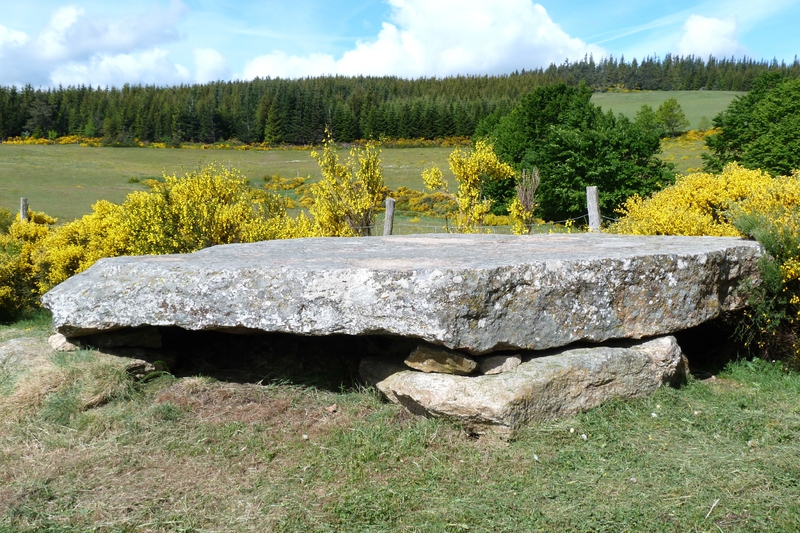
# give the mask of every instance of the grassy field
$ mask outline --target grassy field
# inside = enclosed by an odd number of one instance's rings
[[[182,174],[203,164],[215,161],[239,168],[254,186],[261,186],[263,176],[279,174],[285,177],[311,175],[313,181],[319,178],[318,166],[307,151],[214,151],[129,148],[85,148],[74,146],[26,146],[0,144],[0,206],[15,212],[18,208],[20,196],[28,197],[33,209],[58,217],[62,223],[89,213],[93,203],[101,199],[120,203],[131,191],[143,189],[142,179],[161,177],[162,172]],[[383,153],[386,183],[393,188],[404,186],[423,191],[421,175],[423,169],[434,164],[438,165],[452,183],[452,177],[446,159],[453,148],[386,148]],[[705,149],[703,141],[664,140],[662,158],[675,163],[679,172],[686,173],[703,167],[700,155]],[[440,221],[423,220],[431,225]]]
[[[702,158],[702,154],[708,151],[703,140],[689,140],[682,137],[680,138],[668,138],[662,140],[662,152],[659,156],[666,161],[674,163],[676,167],[676,171],[682,174],[687,174],[702,171],[704,161]]]
[[[642,105],[648,105],[655,109],[668,98],[674,97],[681,106],[692,128],[696,129],[702,117],[706,117],[710,120],[729,105],[735,97],[747,94],[743,92],[721,91],[651,91],[649,92],[617,93],[612,92],[596,93],[592,96],[592,102],[607,111],[609,109],[633,119]]]
[[[316,180],[319,176],[319,167],[306,151],[295,150],[257,151],[119,148],[91,148],[55,145],[45,146],[0,144],[0,206],[14,211],[18,209],[20,197],[27,196],[33,209],[43,211],[64,221],[72,220],[89,212],[92,204],[101,199],[120,203],[130,191],[144,188],[139,184],[130,182],[132,178],[141,180],[161,176],[162,172],[182,174],[204,164],[215,161],[238,168],[256,185],[264,176],[278,174],[287,177],[311,175]],[[387,185],[393,188],[403,185],[420,190],[424,187],[420,176],[423,169],[434,164],[439,165],[448,176],[449,170],[446,159],[453,148],[386,148],[382,153]]]
[[[120,203],[129,192],[143,187],[134,181],[161,176],[163,172],[181,174],[204,164],[214,161],[239,168],[256,186],[264,176],[279,174],[286,177],[311,175],[313,180],[319,177],[318,166],[306,150],[256,151],[120,148],[85,148],[77,146],[44,146],[0,144],[0,206],[15,211],[22,196],[28,197],[33,209],[42,210],[64,221],[72,220],[89,212],[92,204],[101,198]],[[740,93],[711,91],[663,92],[598,93],[593,96],[595,104],[633,117],[642,104],[649,104],[655,108],[671,95],[677,98],[694,128],[702,116],[711,118],[726,107]],[[421,171],[434,163],[443,169],[447,178],[452,180],[446,158],[453,148],[385,148],[382,153],[387,185],[393,188],[403,185],[422,191]],[[663,158],[676,164],[678,171],[686,173],[703,167],[700,155],[706,148],[701,140],[693,142],[665,140]]]
[[[787,374],[773,363],[739,361],[711,379],[693,379],[682,389],[663,388],[650,398],[614,402],[581,415],[528,427],[514,442],[472,437],[450,422],[415,418],[352,383],[315,385],[305,378],[265,375],[259,385],[197,376],[175,377],[165,374],[137,382],[122,370],[125,361],[87,351],[55,355],[45,350],[22,369],[11,370],[0,364],[0,532],[113,532],[302,531],[306,532],[601,531],[794,531],[800,528],[800,406],[800,374]],[[0,341],[26,336],[43,343],[48,332],[46,317],[0,328]]]

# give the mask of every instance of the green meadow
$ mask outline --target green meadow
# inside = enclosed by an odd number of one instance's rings
[[[130,191],[143,189],[142,180],[161,177],[163,173],[180,175],[212,161],[238,168],[255,186],[263,183],[263,177],[278,174],[285,177],[311,176],[313,181],[319,178],[319,167],[308,150],[283,150],[261,151],[128,148],[91,148],[74,145],[18,145],[0,144],[0,206],[13,211],[19,208],[19,197],[28,197],[32,209],[45,212],[64,221],[72,220],[90,212],[92,203],[102,199],[120,203]],[[424,186],[420,176],[424,168],[436,164],[448,174],[447,156],[453,148],[385,148],[382,155],[386,184],[393,189],[403,185],[420,191]],[[347,150],[341,150],[340,157],[347,157]]]
[[[90,212],[92,203],[102,199],[120,203],[130,191],[143,189],[142,180],[161,177],[163,173],[180,175],[212,161],[238,168],[256,187],[262,183],[264,177],[278,174],[284,177],[311,176],[313,182],[319,178],[319,169],[309,150],[278,150],[266,151],[132,148],[91,148],[74,145],[18,145],[0,144],[0,207],[16,211],[20,197],[27,197],[32,208],[58,217],[61,222],[72,220]],[[655,108],[667,98],[676,97],[694,128],[704,116],[710,119],[725,108],[735,97],[745,93],[712,91],[597,93],[592,97],[595,104],[633,118],[643,103]],[[439,166],[452,181],[446,158],[454,148],[384,148],[382,155],[387,185],[392,188],[403,186],[423,191],[422,171],[433,164]],[[675,163],[679,172],[686,173],[703,167],[700,155],[705,149],[703,141],[672,140],[664,141],[662,158]],[[348,151],[343,149],[339,153],[343,159]]]
[[[595,93],[592,97],[592,102],[607,111],[609,109],[633,119],[642,105],[650,105],[654,110],[666,100],[674,97],[678,101],[693,129],[697,129],[701,119],[705,117],[710,120],[723,110],[737,97],[746,94],[745,92],[723,91],[646,91],[642,92],[617,92]]]

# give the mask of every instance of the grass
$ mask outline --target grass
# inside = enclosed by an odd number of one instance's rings
[[[695,140],[684,137],[668,138],[662,139],[661,147],[662,149],[660,156],[663,160],[674,163],[676,167],[676,171],[682,174],[688,174],[702,171],[704,163],[702,158],[702,154],[708,151],[704,140]]]
[[[35,146],[0,144],[0,205],[14,212],[18,209],[20,197],[27,197],[33,209],[58,217],[61,222],[72,220],[90,212],[92,203],[102,199],[120,203],[128,193],[145,188],[141,183],[144,179],[160,177],[163,172],[181,174],[213,161],[237,167],[256,186],[261,186],[263,177],[277,174],[287,177],[311,175],[313,182],[320,177],[317,164],[305,150],[267,151],[112,148],[88,148],[70,145]],[[714,91],[657,91],[633,93],[596,93],[592,99],[595,104],[633,118],[641,105],[648,104],[655,108],[669,97],[677,98],[693,127],[697,127],[701,117],[711,118],[721,111],[737,96],[744,93]],[[385,148],[382,155],[387,185],[393,189],[403,185],[416,190],[424,190],[421,174],[424,169],[434,164],[440,167],[452,182],[447,159],[453,148]],[[664,143],[663,158],[676,163],[678,170],[685,173],[703,166],[699,154],[706,149],[701,140],[690,143],[669,140]]]
[[[92,351],[41,357],[37,381],[16,376],[14,388],[0,388],[0,412],[27,383],[41,387],[52,374],[57,385],[41,400],[0,419],[0,532],[166,531],[431,531],[788,531],[800,528],[800,470],[797,459],[800,449],[800,375],[783,372],[779,365],[758,361],[732,363],[712,380],[692,380],[683,389],[662,389],[650,398],[614,402],[579,416],[529,427],[513,442],[473,438],[446,421],[412,418],[371,391],[348,386],[333,390],[284,379],[265,380],[260,384],[233,383],[202,377],[157,376],[142,383],[120,376],[120,362]],[[28,322],[0,328],[0,336],[30,335]],[[102,402],[85,403],[97,391],[106,394]]]
[[[36,146],[0,144],[0,205],[14,212],[18,209],[20,197],[27,197],[33,209],[43,211],[65,222],[89,213],[93,203],[101,199],[120,203],[130,191],[143,189],[142,180],[160,177],[163,172],[181,174],[213,161],[233,166],[241,170],[254,186],[261,186],[263,177],[278,174],[285,177],[312,175],[312,182],[319,178],[318,165],[305,150],[266,151],[117,148],[87,148],[71,145]],[[633,93],[595,93],[592,101],[604,108],[633,117],[642,104],[648,104],[655,108],[670,96],[677,98],[694,128],[702,117],[712,118],[721,111],[737,96],[744,93],[714,91],[656,91]],[[447,158],[453,148],[429,148],[385,148],[382,155],[387,185],[393,189],[403,185],[416,190],[424,190],[421,174],[424,168],[437,164],[452,183]],[[664,140],[662,157],[676,164],[678,171],[687,173],[702,167],[700,155],[705,149],[703,141]]]
[[[28,198],[32,208],[58,217],[60,222],[72,220],[90,212],[92,203],[102,199],[121,203],[129,192],[146,188],[141,183],[144,179],[160,177],[162,172],[180,174],[215,160],[239,168],[254,186],[263,186],[263,176],[278,174],[286,177],[312,175],[312,182],[319,178],[318,166],[306,151],[225,151],[167,150],[136,148],[88,148],[58,145],[46,146],[0,144],[0,206],[16,213],[21,195]],[[386,148],[383,153],[386,184],[393,188],[403,186],[424,191],[421,175],[423,169],[435,164],[449,174],[449,167],[446,160],[453,148]],[[680,138],[663,140],[661,158],[675,163],[679,172],[686,173],[702,168],[701,154],[706,149],[703,141],[688,141]],[[397,232],[418,232],[424,225],[429,233],[444,228],[444,220],[410,216],[397,220]],[[297,194],[288,194],[296,199]]]
[[[673,97],[677,100],[690,123],[690,129],[697,129],[702,118],[712,119],[729,105],[735,97],[746,94],[745,92],[723,91],[648,91],[644,92],[618,93],[615,92],[595,93],[592,97],[592,102],[601,107],[606,111],[610,109],[616,113],[620,113],[631,119],[635,118],[636,112],[644,105],[648,105],[655,109],[666,100]]]
[[[278,174],[288,177],[311,175],[314,181],[319,178],[319,167],[307,151],[297,150],[255,151],[122,148],[89,148],[70,145],[56,145],[48,146],[0,144],[0,205],[14,212],[19,209],[19,197],[27,197],[33,209],[58,217],[61,222],[72,220],[90,212],[92,203],[102,199],[120,203],[130,191],[144,189],[141,180],[160,177],[163,172],[181,174],[213,161],[236,167],[256,185],[261,186],[263,177]],[[424,187],[421,177],[422,170],[434,164],[449,172],[446,159],[453,148],[385,148],[382,155],[387,185],[393,188],[404,186],[419,190]]]

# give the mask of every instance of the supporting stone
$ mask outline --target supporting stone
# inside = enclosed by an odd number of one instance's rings
[[[432,346],[420,345],[411,352],[409,356],[405,359],[404,364],[409,367],[424,372],[433,372],[457,375],[467,375],[472,373],[478,366],[476,361],[459,353],[444,349]]]
[[[451,419],[461,423],[467,430],[478,434],[495,433],[505,437],[513,437],[515,431],[527,423],[571,415],[600,405],[613,398],[631,398],[650,394],[663,385],[682,383],[687,377],[688,365],[674,337],[669,336],[647,341],[631,342],[625,346],[613,347],[606,346],[563,350],[539,357],[529,358],[515,369],[495,375],[459,376],[418,372],[404,368],[401,362],[370,359],[363,360],[359,369],[363,380],[382,392],[388,399],[405,407],[414,414]]]

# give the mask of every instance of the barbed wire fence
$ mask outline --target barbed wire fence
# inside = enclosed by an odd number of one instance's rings
[[[441,224],[403,222],[394,218],[392,235],[439,234],[457,233],[456,229],[448,219],[443,219]],[[582,215],[577,217],[540,224],[528,225],[529,233],[534,234],[573,232],[580,232],[585,230],[581,224],[588,220],[588,215]],[[472,227],[477,233],[492,234],[513,234],[514,226],[510,225],[481,225]],[[356,230],[369,230],[369,236],[384,236],[384,223],[380,218],[374,225],[352,228]],[[616,219],[610,217],[602,217],[607,221],[615,223]],[[570,222],[577,225],[565,226]]]
[[[456,228],[450,224],[450,218],[445,218],[442,224],[422,224],[402,221],[395,219],[394,199],[387,197],[386,214],[382,222],[353,229],[371,236],[383,236],[387,230],[390,235],[430,234],[447,233],[456,233]],[[596,187],[587,187],[587,199],[594,197],[596,201],[587,201],[587,214],[571,218],[538,224],[527,225],[529,234],[562,233],[577,231],[583,231],[583,224],[587,227],[589,231],[599,231],[601,221],[616,222],[616,218],[604,216],[599,211],[599,204],[596,200],[598,194]],[[509,225],[496,226],[480,225],[472,228],[476,233],[493,234],[513,234],[515,226]],[[576,223],[581,225],[576,227]]]

